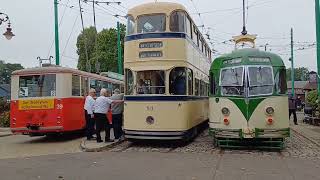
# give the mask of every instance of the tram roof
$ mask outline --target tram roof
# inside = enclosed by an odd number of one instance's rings
[[[241,49],[232,51],[231,53],[225,54],[219,57],[214,60],[211,66],[211,69],[219,69],[225,67],[241,65],[264,65],[281,66],[285,66],[282,59],[279,55],[272,53],[264,51],[260,51],[259,49],[251,48],[247,48],[245,49]],[[271,60],[268,62],[252,62],[248,60],[248,57],[259,58],[268,58]],[[237,58],[242,58],[242,60],[240,63],[226,64],[222,63],[226,60],[236,59]]]
[[[90,73],[75,69],[66,67],[56,66],[51,66],[47,67],[40,67],[28,68],[20,70],[13,71],[12,74],[13,75],[23,75],[42,74],[50,74],[67,73],[79,75],[92,78],[99,80],[103,80],[112,82],[117,83],[121,83],[122,81],[117,80],[103,76],[96,74]]]
[[[170,13],[175,10],[177,10],[177,9],[186,11],[186,8],[182,5],[177,3],[165,2],[151,2],[149,3],[145,3],[134,7],[130,9],[129,8],[128,14],[133,16],[135,17],[144,14],[165,13]]]

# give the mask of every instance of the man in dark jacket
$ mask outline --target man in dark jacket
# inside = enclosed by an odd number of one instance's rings
[[[289,120],[291,116],[292,113],[294,117],[294,124],[297,125],[298,125],[297,121],[297,117],[296,112],[297,106],[296,99],[291,95],[289,98]]]

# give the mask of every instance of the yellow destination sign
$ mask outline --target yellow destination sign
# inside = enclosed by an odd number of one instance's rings
[[[41,109],[53,109],[54,107],[54,99],[35,99],[33,100],[20,100],[19,103],[19,110],[24,110]]]

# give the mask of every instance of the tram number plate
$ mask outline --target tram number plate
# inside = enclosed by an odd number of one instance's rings
[[[20,100],[19,103],[19,110],[24,110],[41,109],[53,109],[54,107],[54,99],[35,99],[33,100]]]

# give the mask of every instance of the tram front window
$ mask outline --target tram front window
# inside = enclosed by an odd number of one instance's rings
[[[135,23],[134,18],[132,16],[128,16],[127,19],[127,35],[130,35],[134,33]]]
[[[264,66],[255,66],[251,67],[248,67],[249,85],[249,96],[265,95],[269,95],[273,93],[273,83],[274,85],[273,72],[272,67]]]
[[[40,75],[20,76],[19,79],[19,98],[32,97],[38,97],[55,96],[56,94],[56,75],[52,74],[48,74],[46,75]]]
[[[137,76],[136,89],[137,94],[164,94],[165,92],[165,75],[164,71],[154,70],[150,71],[141,71],[137,72]]]
[[[221,70],[220,83],[220,85],[222,89],[222,95],[231,96],[244,96],[244,82],[243,84],[244,76],[244,67],[232,67],[230,68],[226,68]]]
[[[163,14],[156,14],[152,15],[147,15],[139,16],[137,22],[137,33],[142,33],[159,32],[164,32],[166,25],[165,27],[166,21],[165,23],[166,16]]]

